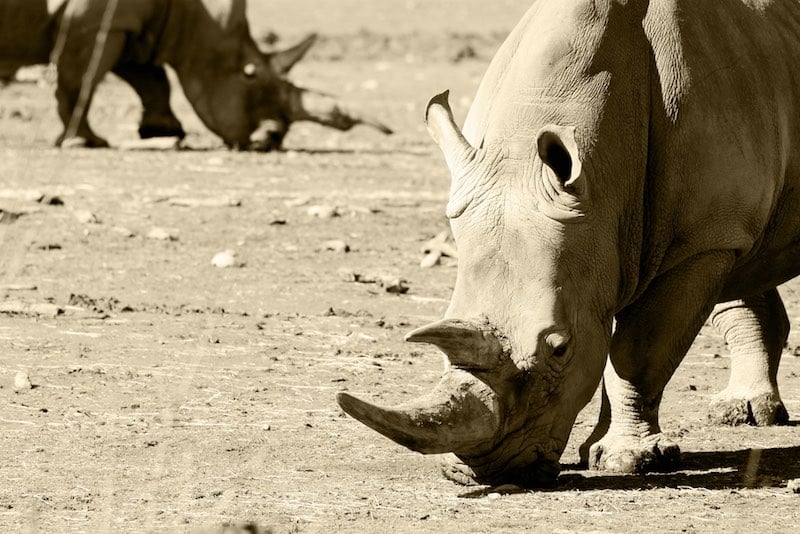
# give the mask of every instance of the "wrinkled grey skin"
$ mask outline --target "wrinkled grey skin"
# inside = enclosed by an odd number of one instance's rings
[[[407,339],[436,344],[449,358],[444,377],[431,396],[398,408],[382,409],[343,393],[338,400],[345,411],[392,439],[420,452],[454,452],[445,468],[448,476],[463,483],[519,483],[530,486],[552,484],[574,420],[604,378],[601,420],[580,453],[591,468],[627,473],[670,468],[678,462],[679,448],[662,434],[657,417],[664,388],[709,314],[733,352],[731,381],[711,406],[717,420],[732,423],[782,424],[788,417],[777,390],[776,373],[789,322],[775,287],[800,273],[800,109],[800,40],[800,3],[787,0],[537,0],[498,52],[484,77],[461,134],[443,94],[432,99],[425,119],[453,174],[448,214],[459,251],[458,277],[444,321],[412,332]]]
[[[314,36],[287,50],[270,54],[262,54],[251,37],[247,20],[245,0],[120,0],[116,3],[112,0],[0,0],[0,73],[13,73],[18,66],[54,61],[58,68],[57,91],[58,112],[65,129],[56,144],[63,146],[106,147],[108,143],[92,131],[86,119],[94,88],[107,72],[112,71],[130,84],[140,97],[144,108],[139,133],[142,138],[186,135],[169,105],[170,88],[163,64],[173,66],[188,99],[204,124],[231,148],[265,150],[279,148],[292,121],[309,120],[346,131],[356,124],[367,124],[391,134],[388,128],[376,121],[345,110],[331,98],[295,86],[285,78],[292,66],[303,57],[313,43]],[[107,37],[103,47],[95,47],[106,14],[109,20]],[[93,59],[96,48],[102,51]]]

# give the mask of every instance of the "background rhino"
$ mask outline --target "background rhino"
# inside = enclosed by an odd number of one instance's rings
[[[230,147],[266,150],[279,148],[291,121],[308,120],[344,130],[361,123],[369,124],[388,134],[392,131],[378,122],[345,110],[329,97],[294,86],[285,76],[294,64],[301,59],[313,43],[313,35],[291,49],[270,54],[260,52],[250,34],[244,0],[0,0],[0,73],[8,73],[23,65],[54,62],[58,70],[57,90],[58,112],[65,128],[57,141],[58,145],[97,147],[109,146],[107,142],[92,131],[86,119],[94,88],[108,71],[112,71],[130,84],[141,98],[144,108],[139,133],[141,137],[184,136],[184,131],[169,106],[170,88],[163,65],[168,64],[174,68],[189,101],[202,121]]]
[[[678,460],[678,448],[661,431],[658,415],[664,388],[715,305],[722,302],[712,317],[733,351],[730,385],[718,398],[714,410],[724,418],[768,424],[788,421],[776,382],[779,359],[788,333],[788,320],[776,286],[800,274],[800,163],[798,159],[800,82],[796,65],[800,60],[800,5],[797,1],[669,0],[537,0],[493,59],[461,132],[454,122],[445,93],[430,101],[426,121],[453,174],[448,214],[459,251],[458,276],[445,320],[410,333],[408,340],[435,343],[449,358],[443,380],[430,396],[396,409],[378,408],[344,393],[338,397],[343,410],[403,445],[425,453],[455,452],[457,458],[448,468],[448,475],[462,482],[545,484],[553,482],[576,415],[592,396],[603,375],[603,403],[600,421],[580,452],[590,467],[622,472],[669,468]]]

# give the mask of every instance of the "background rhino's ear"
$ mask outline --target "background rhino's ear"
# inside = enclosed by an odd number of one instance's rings
[[[448,166],[453,174],[468,161],[469,156],[476,151],[468,142],[455,122],[452,111],[449,105],[449,91],[445,91],[431,98],[427,106],[425,114],[425,123],[431,136],[443,152]]]
[[[296,63],[300,61],[313,45],[317,38],[317,34],[312,33],[301,42],[288,49],[268,54],[270,64],[275,71],[282,76],[287,74]]]
[[[575,128],[570,126],[562,126],[550,124],[541,129],[537,134],[537,148],[538,154],[543,163],[553,172],[561,184],[567,186],[574,182],[580,175],[582,166],[575,137]]]

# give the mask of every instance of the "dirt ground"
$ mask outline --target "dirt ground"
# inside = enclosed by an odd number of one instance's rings
[[[590,431],[599,407],[596,399],[578,416],[557,488],[545,491],[501,491],[456,486],[440,476],[436,459],[407,451],[344,415],[333,400],[340,389],[389,405],[426,392],[439,378],[442,362],[435,349],[401,343],[405,332],[442,316],[454,281],[455,262],[420,270],[420,245],[446,227],[447,172],[421,121],[423,106],[432,94],[449,87],[457,118],[462,120],[492,52],[526,7],[527,1],[278,0],[251,5],[255,33],[277,32],[284,44],[314,29],[324,34],[319,49],[293,76],[304,84],[340,94],[386,120],[398,133],[388,138],[363,128],[344,134],[311,125],[295,125],[281,154],[229,153],[205,130],[179,93],[174,105],[188,132],[189,150],[174,152],[60,151],[50,147],[59,130],[52,85],[24,82],[0,89],[0,447],[0,532],[192,532],[250,520],[275,532],[795,532],[800,520],[800,499],[786,485],[800,476],[800,282],[781,287],[794,327],[778,376],[792,425],[773,428],[709,426],[705,409],[711,395],[725,386],[729,362],[722,339],[705,328],[666,391],[661,426],[683,446],[683,470],[666,475],[614,476],[577,470],[577,447]],[[116,145],[135,138],[140,106],[131,90],[111,76],[99,89],[90,117],[97,130]],[[391,292],[392,285],[352,282],[352,274],[405,279],[406,293]],[[235,250],[238,266],[224,269],[210,265],[216,252]],[[12,385],[19,371],[27,373],[34,387],[17,392]],[[324,219],[311,214],[316,206],[334,208],[339,216]],[[327,250],[330,240],[344,240],[350,252]]]

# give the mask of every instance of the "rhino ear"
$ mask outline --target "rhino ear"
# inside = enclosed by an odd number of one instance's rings
[[[312,33],[301,42],[288,49],[268,54],[270,64],[275,71],[282,76],[288,74],[294,65],[302,59],[315,42],[318,34]]]
[[[550,169],[562,185],[567,186],[572,185],[580,175],[582,166],[575,137],[575,128],[570,126],[562,126],[550,124],[541,129],[537,134],[537,148],[538,154],[543,163]]]

